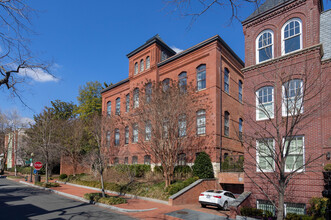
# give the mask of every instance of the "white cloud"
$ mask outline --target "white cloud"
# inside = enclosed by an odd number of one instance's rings
[[[174,46],[170,48],[175,51],[177,53],[179,53],[183,51],[183,50],[178,48]]]
[[[30,124],[34,124],[36,122],[32,119],[27,117],[22,117],[20,120],[22,124],[27,125],[30,123]]]
[[[38,82],[48,82],[52,81],[57,82],[59,79],[39,68],[35,68],[37,69],[21,69],[19,73],[24,76],[25,76],[29,77]]]

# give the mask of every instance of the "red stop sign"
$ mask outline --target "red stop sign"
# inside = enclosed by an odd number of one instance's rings
[[[36,162],[34,163],[34,167],[36,170],[40,170],[42,167],[43,166],[41,162]]]

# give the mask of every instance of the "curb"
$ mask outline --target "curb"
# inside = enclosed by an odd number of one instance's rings
[[[151,198],[138,196],[130,194],[125,194],[126,197],[131,198],[143,200],[153,202],[159,203],[167,205],[169,205],[168,201],[165,201]],[[101,191],[101,189],[99,188],[92,187],[76,184],[71,183],[67,182],[64,182],[56,180],[55,182],[62,183],[60,184],[65,184],[78,187],[84,188],[97,191]],[[121,195],[117,192],[113,191],[105,190],[106,193],[114,194],[117,195]]]
[[[43,187],[34,185],[35,184],[25,182],[23,181],[19,181],[19,183],[25,184],[30,186],[33,187],[47,191],[54,192],[52,193],[58,194],[63,196],[68,197],[72,199],[78,200],[85,203],[92,204],[102,207],[107,208],[120,212],[140,212],[151,211],[156,209],[158,208],[144,209],[139,210],[131,209],[125,209],[109,205],[101,203],[94,203],[81,197],[62,192],[48,188]]]

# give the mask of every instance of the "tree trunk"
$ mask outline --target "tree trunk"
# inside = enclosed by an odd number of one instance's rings
[[[46,169],[45,167],[46,178],[45,182],[48,183],[48,162],[46,162]]]
[[[103,172],[100,172],[101,185],[102,197],[105,197],[104,183],[103,176]]]
[[[280,185],[279,198],[278,205],[277,216],[277,220],[283,220],[284,218],[284,193],[285,195],[284,183],[281,183]]]
[[[170,186],[171,182],[171,177],[169,173],[165,172],[164,171],[165,181],[165,187],[166,187]]]

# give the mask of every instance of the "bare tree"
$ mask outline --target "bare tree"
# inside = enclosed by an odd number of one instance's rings
[[[60,142],[58,138],[61,137],[58,133],[60,130],[59,126],[61,125],[58,120],[56,120],[52,110],[46,107],[40,114],[34,116],[35,124],[31,128],[27,130],[26,135],[27,133],[27,140],[30,147],[33,153],[37,154],[39,153],[43,160],[45,165],[46,177],[46,183],[48,183],[49,172],[50,170],[50,165],[53,161],[58,160],[60,155],[59,144]]]
[[[270,71],[259,74],[259,79],[246,82],[245,89],[246,93],[255,94],[255,97],[247,98],[245,103],[246,107],[244,136],[243,141],[245,148],[245,173],[254,186],[256,190],[263,194],[277,210],[277,219],[284,219],[284,205],[285,199],[291,199],[291,183],[309,172],[321,172],[323,151],[311,151],[312,146],[304,147],[304,138],[303,134],[314,126],[317,118],[322,117],[325,113],[325,109],[330,108],[330,93],[328,89],[330,85],[330,80],[326,72],[322,71],[319,63],[313,63],[308,57],[296,60],[294,61],[298,63],[288,63],[281,66],[279,63],[272,65]]]
[[[4,174],[5,166],[7,159],[7,151],[8,149],[6,145],[5,147],[5,138],[7,130],[8,121],[7,117],[4,113],[0,112],[0,154],[1,160],[0,169],[0,173],[1,175]]]
[[[12,92],[12,94],[17,96],[20,98],[17,85],[24,82],[29,78],[26,76],[33,74],[37,76],[40,71],[49,75],[49,66],[33,55],[29,48],[28,35],[34,32],[29,28],[31,27],[30,20],[31,16],[35,11],[27,5],[25,0],[0,0],[0,23],[2,28],[0,31],[1,50],[0,55],[0,88],[6,88]]]
[[[205,126],[206,124],[205,115],[208,108],[208,99],[202,106],[199,98],[193,87],[181,84],[177,82],[173,82],[167,79],[161,83],[147,83],[140,95],[139,100],[139,108],[137,105],[137,99],[136,94],[133,95],[134,104],[137,108],[133,110],[129,120],[132,126],[133,136],[132,142],[136,143],[146,154],[150,156],[155,164],[160,163],[163,168],[163,173],[165,180],[165,187],[169,186],[173,180],[174,168],[178,160],[178,156],[182,153],[189,153],[198,152],[199,147],[201,147],[201,142],[205,140],[206,136],[199,137],[200,130],[196,131],[197,113],[199,109],[199,103],[202,110],[201,125],[201,134],[205,134]]]

